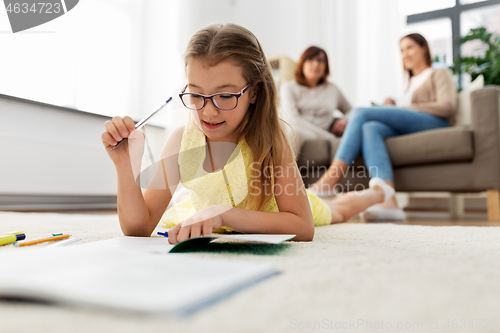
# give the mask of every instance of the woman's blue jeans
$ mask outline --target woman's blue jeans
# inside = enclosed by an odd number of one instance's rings
[[[394,182],[393,170],[390,159],[384,140],[389,137],[449,126],[448,121],[444,119],[426,113],[393,107],[381,106],[366,108],[357,108],[353,110],[344,132],[334,159],[340,159],[350,166],[361,152],[368,170],[370,177],[379,177],[386,181]]]

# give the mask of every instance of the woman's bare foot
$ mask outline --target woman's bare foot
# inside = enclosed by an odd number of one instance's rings
[[[309,189],[316,192],[333,192],[336,185],[338,181],[338,177],[336,175],[335,171],[333,171],[331,166],[323,175],[320,179],[310,186]]]
[[[329,194],[335,193],[335,187],[339,179],[343,176],[345,171],[348,169],[348,165],[342,160],[337,159],[332,162],[331,165],[321,178],[309,187],[310,190],[317,193],[331,193]]]

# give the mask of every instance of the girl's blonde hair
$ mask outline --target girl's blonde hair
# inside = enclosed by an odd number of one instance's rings
[[[243,76],[256,89],[257,95],[256,103],[250,106],[237,130],[237,140],[244,137],[252,153],[253,161],[258,167],[251,167],[251,183],[247,205],[246,209],[259,210],[272,197],[275,180],[275,167],[283,166],[285,155],[294,157],[283,127],[283,122],[278,115],[278,99],[276,86],[267,60],[260,44],[254,34],[243,27],[233,24],[215,24],[206,27],[197,32],[189,41],[184,58],[186,67],[191,59],[200,59],[214,65],[224,61],[230,61],[241,67]]]

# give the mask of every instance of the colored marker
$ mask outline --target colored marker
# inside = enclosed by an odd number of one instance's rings
[[[15,231],[11,232],[5,232],[1,234],[3,235],[13,235],[20,234],[24,234],[24,231]]]
[[[70,236],[69,234],[65,234],[65,235],[54,236],[30,241],[18,242],[15,243],[14,246],[21,246],[19,247],[26,246],[35,245],[40,243],[53,241],[63,239],[69,238]]]
[[[164,231],[166,232],[157,232],[158,235],[161,235],[168,238],[168,231]]]
[[[5,245],[15,243],[16,241],[23,240],[25,239],[25,235],[24,233],[22,234],[13,234],[0,236],[0,245]]]
[[[76,238],[69,238],[58,242],[56,242],[50,245],[48,245],[48,247],[61,246],[65,246],[74,242],[81,240],[82,239]]]

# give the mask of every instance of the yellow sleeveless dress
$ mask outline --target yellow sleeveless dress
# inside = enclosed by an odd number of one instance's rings
[[[248,200],[248,190],[251,185],[251,165],[253,161],[251,151],[243,137],[240,141],[230,157],[227,164],[222,170],[210,173],[206,172],[203,167],[206,156],[206,141],[204,134],[195,124],[191,123],[186,126],[182,138],[178,160],[180,179],[184,187],[190,191],[190,198],[166,210],[161,219],[161,225],[165,228],[171,228],[178,223],[192,215],[201,209],[214,205],[221,205],[238,208],[245,208]],[[331,224],[331,214],[330,207],[318,197],[307,191],[315,226]],[[261,211],[272,212],[280,212],[274,196],[262,206]],[[235,232],[230,227],[223,227],[213,230],[217,233]]]

